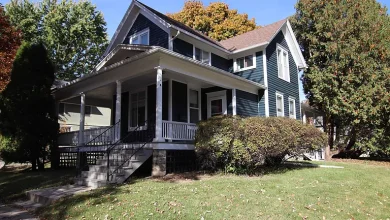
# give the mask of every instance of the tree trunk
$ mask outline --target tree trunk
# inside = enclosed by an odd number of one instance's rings
[[[330,150],[331,148],[331,144],[333,144],[332,138],[333,140],[332,132],[330,132],[332,125],[330,125],[330,118],[329,116],[325,116],[325,127],[324,129],[328,136],[328,143],[326,147],[325,148],[325,160],[327,161],[331,160],[331,154]]]
[[[42,157],[38,157],[37,159],[38,169],[39,171],[43,171],[44,169],[44,159]]]
[[[37,160],[35,156],[36,155],[32,155],[31,157],[31,161],[30,161],[32,165],[32,171],[36,171],[37,169]]]

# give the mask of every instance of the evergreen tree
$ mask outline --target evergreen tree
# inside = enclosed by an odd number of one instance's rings
[[[306,95],[312,105],[316,106],[326,114],[326,123],[329,129],[329,146],[327,150],[327,155],[329,159],[329,149],[333,139],[333,127],[337,126],[337,136],[342,133],[347,135],[344,141],[340,142],[347,150],[354,149],[360,151],[367,149],[375,150],[384,145],[380,145],[378,141],[387,133],[389,128],[390,100],[390,22],[386,7],[373,0],[349,0],[323,1],[301,0],[296,5],[296,15],[292,21],[299,42],[303,50],[303,54],[308,64],[309,68],[305,71],[302,79]]]
[[[51,87],[54,81],[54,68],[48,56],[48,54],[43,44],[37,44],[23,43],[19,49],[16,56],[11,73],[11,81],[2,93],[0,111],[0,132],[4,138],[8,138],[8,143],[4,140],[1,146],[2,155],[13,155],[7,160],[13,160],[17,162],[27,157],[32,164],[32,169],[35,170],[37,165],[39,169],[43,169],[43,160],[46,155],[48,146],[53,144],[56,140],[59,127],[57,117],[55,113],[55,102],[51,92]],[[16,152],[20,157],[15,157]]]

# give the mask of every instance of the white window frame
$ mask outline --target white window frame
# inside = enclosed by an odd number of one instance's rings
[[[187,96],[188,104],[187,102],[188,106],[188,118],[187,122],[190,123],[192,122],[190,122],[191,120],[191,116],[190,111],[191,109],[195,109],[198,110],[198,118],[200,122],[201,120],[201,91],[198,89],[189,87],[187,83],[188,93],[187,91],[188,97]],[[191,90],[199,92],[198,93],[198,108],[192,107],[190,105],[190,92]]]
[[[283,117],[285,116],[284,105],[284,95],[282,93],[278,92],[276,92],[276,100],[275,98],[276,104],[275,106],[276,110],[276,116],[279,117]],[[277,114],[279,113],[278,110],[278,97],[281,97],[282,99],[282,113],[281,113],[282,115]]]
[[[195,46],[194,44],[193,46],[193,59],[203,63],[206,64],[207,64],[211,65],[212,61],[211,63],[211,52],[207,51]],[[203,51],[204,52],[208,53],[209,57],[209,61],[208,63],[201,61],[197,60],[196,57],[196,52],[195,54],[196,48],[200,50],[203,55]]]
[[[224,91],[213,92],[205,94],[207,95],[207,118],[210,118],[211,116],[211,101],[218,100],[218,99],[222,99],[222,113],[223,115],[227,115],[226,90],[222,90]]]
[[[150,45],[150,33],[149,28],[147,28],[139,32],[137,32],[129,37],[129,44],[133,44],[133,42],[132,42],[135,37],[138,37],[140,40],[141,35],[145,34],[146,32],[147,34],[147,44],[145,45]],[[136,45],[140,45],[142,44],[138,44]]]
[[[252,69],[256,68],[256,54],[248,54],[248,55],[237,58],[234,58],[234,72],[239,72]],[[237,60],[243,58],[245,59],[245,57],[250,56],[252,55],[253,57],[253,66],[247,67],[240,69],[239,68]]]
[[[289,103],[288,101],[289,107],[289,117],[293,119],[296,119],[296,105],[295,98],[291,97],[288,98]],[[294,102],[293,103],[294,108],[294,112],[293,115],[290,114],[291,110],[290,105],[290,101]]]
[[[277,44],[277,51],[276,49],[277,60],[278,76],[279,78],[284,80],[288,82],[290,82],[290,77],[289,60],[289,55],[288,50],[279,44]],[[281,58],[280,60],[282,63],[282,70],[280,69],[279,60],[279,54],[278,52],[280,49],[281,53],[282,54],[286,54],[286,65],[288,66],[284,66],[283,60]],[[287,72],[283,71],[286,69],[287,69]],[[283,59],[283,56],[282,57]]]
[[[147,102],[148,98],[147,89],[141,89],[139,90],[130,91],[129,94],[129,101],[128,118],[129,118],[128,123],[128,131],[132,131],[138,127],[133,127],[131,126],[132,114],[132,101],[131,97],[133,94],[137,94],[143,92],[145,92],[145,120],[146,122],[144,126],[140,127],[140,130],[146,130],[148,125],[147,120],[148,120],[147,109]]]

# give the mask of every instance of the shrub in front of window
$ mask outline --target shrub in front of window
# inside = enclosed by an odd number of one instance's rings
[[[230,116],[218,116],[205,121],[200,122],[196,138],[196,149],[199,164],[202,169],[208,169],[215,170],[222,169],[226,172],[241,173],[239,172],[252,173],[262,165],[278,165],[289,156],[295,156],[311,150],[319,149],[326,144],[327,139],[325,134],[313,126],[304,124],[299,121],[287,118],[281,118],[273,117],[269,118],[255,117],[242,118]]]

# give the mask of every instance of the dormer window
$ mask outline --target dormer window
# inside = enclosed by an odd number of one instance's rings
[[[140,32],[135,33],[134,35],[130,36],[129,43],[130,44],[145,45],[149,45],[149,29],[147,29]]]
[[[278,44],[277,47],[277,55],[278,73],[278,77],[286,81],[290,82],[289,62],[288,54],[287,50],[282,47],[282,46]]]
[[[234,68],[235,72],[247,70],[254,68],[256,68],[256,58],[255,54],[251,55],[250,55],[242,57],[235,59],[235,61]]]
[[[194,47],[194,55],[193,59],[195,59],[203,63],[211,65],[211,56],[210,52],[206,51],[203,50],[196,47]]]

